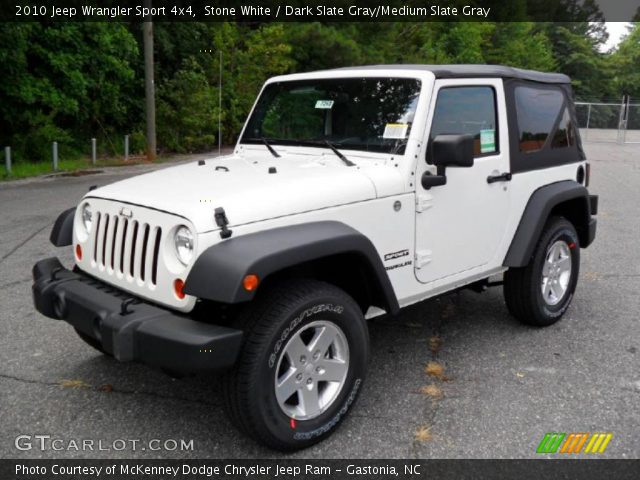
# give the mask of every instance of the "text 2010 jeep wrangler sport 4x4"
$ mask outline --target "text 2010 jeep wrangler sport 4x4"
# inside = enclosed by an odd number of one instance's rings
[[[284,450],[306,447],[329,435],[345,417],[362,387],[369,354],[366,318],[384,313],[395,315],[403,307],[463,286],[484,287],[490,276],[503,273],[507,309],[527,325],[546,326],[560,319],[571,303],[578,277],[580,250],[594,241],[598,198],[588,193],[589,172],[577,129],[569,77],[496,66],[397,65],[350,68],[277,77],[266,82],[231,155],[153,172],[89,191],[77,206],[60,214],[50,237],[55,246],[73,246],[75,267],[66,270],[56,258],[39,261],[33,269],[35,307],[46,316],[67,321],[88,344],[121,361],[137,361],[176,372],[222,371],[225,407],[237,427],[267,446]]]

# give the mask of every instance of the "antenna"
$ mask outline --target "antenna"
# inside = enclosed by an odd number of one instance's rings
[[[222,49],[219,52],[219,103],[218,126],[218,156],[222,155],[221,154],[221,116],[222,112],[221,108],[222,98]]]

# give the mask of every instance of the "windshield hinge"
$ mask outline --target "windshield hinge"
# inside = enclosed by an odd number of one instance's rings
[[[428,194],[420,194],[416,196],[416,212],[420,213],[432,207],[433,203],[432,204],[433,197]]]
[[[221,228],[220,235],[221,238],[224,239],[230,238],[232,234],[232,230],[229,230],[227,226],[229,222],[226,215],[224,208],[219,207],[214,210],[214,216],[216,224]]]

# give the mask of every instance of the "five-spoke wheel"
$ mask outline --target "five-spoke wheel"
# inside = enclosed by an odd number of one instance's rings
[[[572,223],[562,217],[553,217],[548,220],[527,266],[519,268],[511,268],[505,273],[504,282],[505,301],[510,312],[524,323],[537,326],[545,326],[553,324],[561,318],[569,307],[576,287],[580,260],[578,235]]]
[[[275,391],[278,403],[285,414],[298,420],[308,420],[316,417],[326,410],[335,400],[343,387],[349,367],[349,347],[345,335],[337,325],[320,319],[309,324],[292,335],[282,351],[276,370]]]
[[[343,420],[359,394],[367,368],[369,345],[367,326],[360,308],[356,302],[342,290],[325,282],[307,279],[294,279],[275,284],[260,292],[238,320],[239,326],[245,330],[245,342],[241,355],[232,371],[227,374],[223,382],[226,409],[233,422],[246,433],[265,445],[282,450],[300,449],[318,442],[330,434]]]
[[[572,264],[570,247],[565,240],[558,240],[553,243],[549,249],[542,269],[541,291],[545,302],[550,305],[556,305],[562,300],[568,289],[571,278],[571,270]]]

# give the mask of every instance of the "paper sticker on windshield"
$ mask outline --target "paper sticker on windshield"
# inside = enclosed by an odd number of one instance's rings
[[[480,153],[496,152],[495,141],[495,129],[485,129],[480,131]]]
[[[408,129],[408,124],[402,123],[387,123],[383,134],[383,138],[388,139],[403,139],[406,137]]]
[[[331,100],[317,100],[315,107],[317,109],[331,109],[335,101]]]

